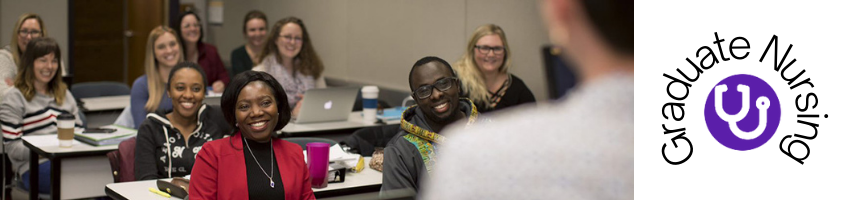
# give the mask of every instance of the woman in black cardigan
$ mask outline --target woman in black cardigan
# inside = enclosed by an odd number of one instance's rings
[[[535,102],[535,98],[529,89],[520,78],[507,72],[511,65],[511,52],[504,32],[499,26],[492,24],[487,24],[479,27],[475,30],[460,61],[454,65],[456,70],[461,80],[464,91],[464,96],[468,97],[475,103],[478,110],[482,113],[509,107],[525,103]]]

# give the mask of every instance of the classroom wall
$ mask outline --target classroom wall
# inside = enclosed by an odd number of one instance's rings
[[[323,0],[304,1],[294,0],[224,0],[224,24],[208,26],[212,36],[206,40],[217,45],[222,59],[229,65],[231,50],[244,44],[242,32],[242,21],[245,14],[252,9],[258,9],[266,13],[269,18],[269,26],[287,16],[296,16],[304,20],[314,44],[326,67],[325,76],[353,82],[376,85],[386,88],[409,91],[407,76],[412,65],[419,58],[430,55],[438,56],[452,63],[459,59],[471,34],[477,26],[487,23],[495,23],[505,29],[512,50],[514,67],[511,72],[522,78],[539,100],[547,96],[540,47],[548,42],[547,33],[541,21],[536,1],[520,0],[434,0],[430,1],[392,0],[345,1]]]
[[[326,66],[325,75],[332,78],[405,91],[409,90],[407,76],[411,65],[419,58],[430,55],[438,56],[452,63],[459,59],[472,32],[477,26],[487,23],[496,23],[505,30],[512,50],[514,67],[510,71],[523,79],[538,99],[543,99],[547,96],[540,47],[548,42],[546,31],[540,19],[536,1],[520,0],[442,0],[424,1],[402,0],[374,0],[352,1],[318,0],[307,1],[295,0],[224,0],[224,23],[219,25],[206,24],[206,41],[216,45],[223,60],[229,65],[231,50],[244,44],[242,25],[244,14],[255,8],[268,14],[270,26],[276,21],[287,16],[296,16],[303,19],[314,41],[314,45]],[[42,15],[50,35],[59,42],[63,52],[68,52],[68,1],[34,0],[21,1],[13,0],[0,0],[0,45],[4,46],[10,43],[13,26],[19,15],[25,12],[33,12]],[[208,0],[179,0],[184,3],[206,4]]]
[[[12,38],[14,26],[19,16],[25,13],[35,13],[41,16],[48,33],[48,36],[53,38],[59,43],[62,54],[67,56],[68,48],[68,2],[64,0],[57,1],[55,0],[28,0],[24,1],[14,0],[0,0],[0,47],[5,46],[10,44]],[[66,64],[68,61],[67,57],[63,57],[62,59]]]

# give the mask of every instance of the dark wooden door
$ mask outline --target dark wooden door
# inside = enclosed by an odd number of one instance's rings
[[[125,83],[130,87],[136,78],[144,74],[145,47],[148,34],[153,28],[165,23],[165,0],[70,0],[69,4],[70,10],[69,15],[70,55],[69,61],[73,67],[75,83],[99,81],[112,81]]]
[[[132,36],[128,37],[129,51],[128,61],[129,65],[128,70],[128,85],[132,86],[133,81],[144,74],[144,60],[146,55],[145,48],[147,41],[148,34],[156,27],[162,25],[167,25],[166,20],[165,7],[167,0],[128,0],[129,5],[128,14],[128,33]]]
[[[69,59],[70,64],[73,68],[75,83],[98,81],[106,81],[125,82],[125,57],[124,30],[125,0],[69,0],[70,12],[69,33],[71,37]]]

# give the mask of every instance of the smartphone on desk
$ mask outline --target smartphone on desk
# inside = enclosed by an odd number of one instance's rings
[[[85,128],[83,132],[84,134],[89,133],[112,133],[117,131],[117,129],[111,128]]]

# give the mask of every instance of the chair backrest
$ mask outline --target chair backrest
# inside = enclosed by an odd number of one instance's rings
[[[285,140],[299,145],[303,148],[302,149],[306,150],[306,145],[307,143],[318,142],[322,142],[330,144],[332,146],[336,144],[337,144],[337,142],[333,140],[324,138],[310,137],[291,137],[289,138],[282,138]]]
[[[115,183],[124,182],[135,181],[134,168],[135,154],[136,138],[135,137],[122,141],[119,145],[118,150],[113,151],[107,154],[111,164],[113,178]]]
[[[130,95],[130,88],[124,83],[104,81],[102,82],[90,82],[74,84],[71,89],[72,94],[77,98],[83,98],[94,97],[107,96]]]

